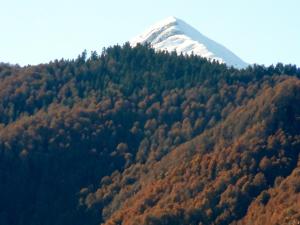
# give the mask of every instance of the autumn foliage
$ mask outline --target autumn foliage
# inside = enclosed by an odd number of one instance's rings
[[[238,225],[255,224],[297,224],[300,220],[300,171],[299,153],[300,149],[300,69],[295,66],[278,64],[268,67],[255,65],[241,71],[195,56],[178,56],[174,53],[156,53],[148,46],[131,47],[126,44],[105,49],[100,56],[94,51],[88,59],[84,51],[76,60],[61,60],[35,66],[20,67],[0,63],[0,224],[20,225],[89,224],[173,224],[234,224]]]

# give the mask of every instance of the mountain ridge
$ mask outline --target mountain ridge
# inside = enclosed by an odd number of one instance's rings
[[[143,44],[146,43],[150,43],[155,50],[161,51],[166,50],[170,52],[175,51],[179,54],[181,53],[189,55],[193,53],[193,54],[201,56],[206,58],[210,60],[215,60],[221,63],[225,63],[230,66],[233,66],[237,68],[244,68],[249,65],[241,59],[232,52],[222,45],[216,42],[205,36],[194,28],[182,20],[173,16],[170,16],[163,20],[156,23],[139,35],[130,40],[130,45],[135,46],[139,43]]]

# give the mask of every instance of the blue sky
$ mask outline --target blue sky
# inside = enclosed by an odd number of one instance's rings
[[[124,1],[118,0],[28,0],[24,1],[18,0],[0,0],[1,9],[0,18],[1,27],[0,40],[0,62],[18,63],[22,65],[43,63],[58,58],[74,58],[85,49],[89,51],[94,50],[101,52],[101,48],[116,44],[121,44],[138,34],[154,23],[171,15],[182,19],[210,38],[222,44],[231,50],[248,63],[269,64],[280,62],[300,65],[300,1],[296,0],[200,0],[186,0],[182,1],[170,0],[130,0]]]

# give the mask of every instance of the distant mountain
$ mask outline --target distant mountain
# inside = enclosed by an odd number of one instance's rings
[[[202,34],[194,28],[182,20],[175,17],[169,17],[155,24],[143,33],[134,38],[130,42],[133,47],[138,43],[150,43],[156,50],[160,50],[175,51],[178,53],[188,54],[189,55],[193,53],[200,56],[213,60],[228,64],[229,66],[233,66],[237,68],[245,68],[248,64],[241,59],[232,52],[225,47],[218,43],[210,39]]]

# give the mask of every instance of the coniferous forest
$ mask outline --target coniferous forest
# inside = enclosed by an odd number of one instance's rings
[[[73,60],[56,60],[46,64],[22,67],[4,63],[0,64],[0,225],[7,225],[127,225],[211,225],[231,225],[300,224],[300,69],[293,65],[278,64],[270,67],[255,65],[239,70],[192,55],[186,56],[163,52],[156,52],[147,45],[139,45],[133,48],[127,43],[123,46],[116,46],[105,49],[99,55],[93,51],[89,57],[85,51]]]

